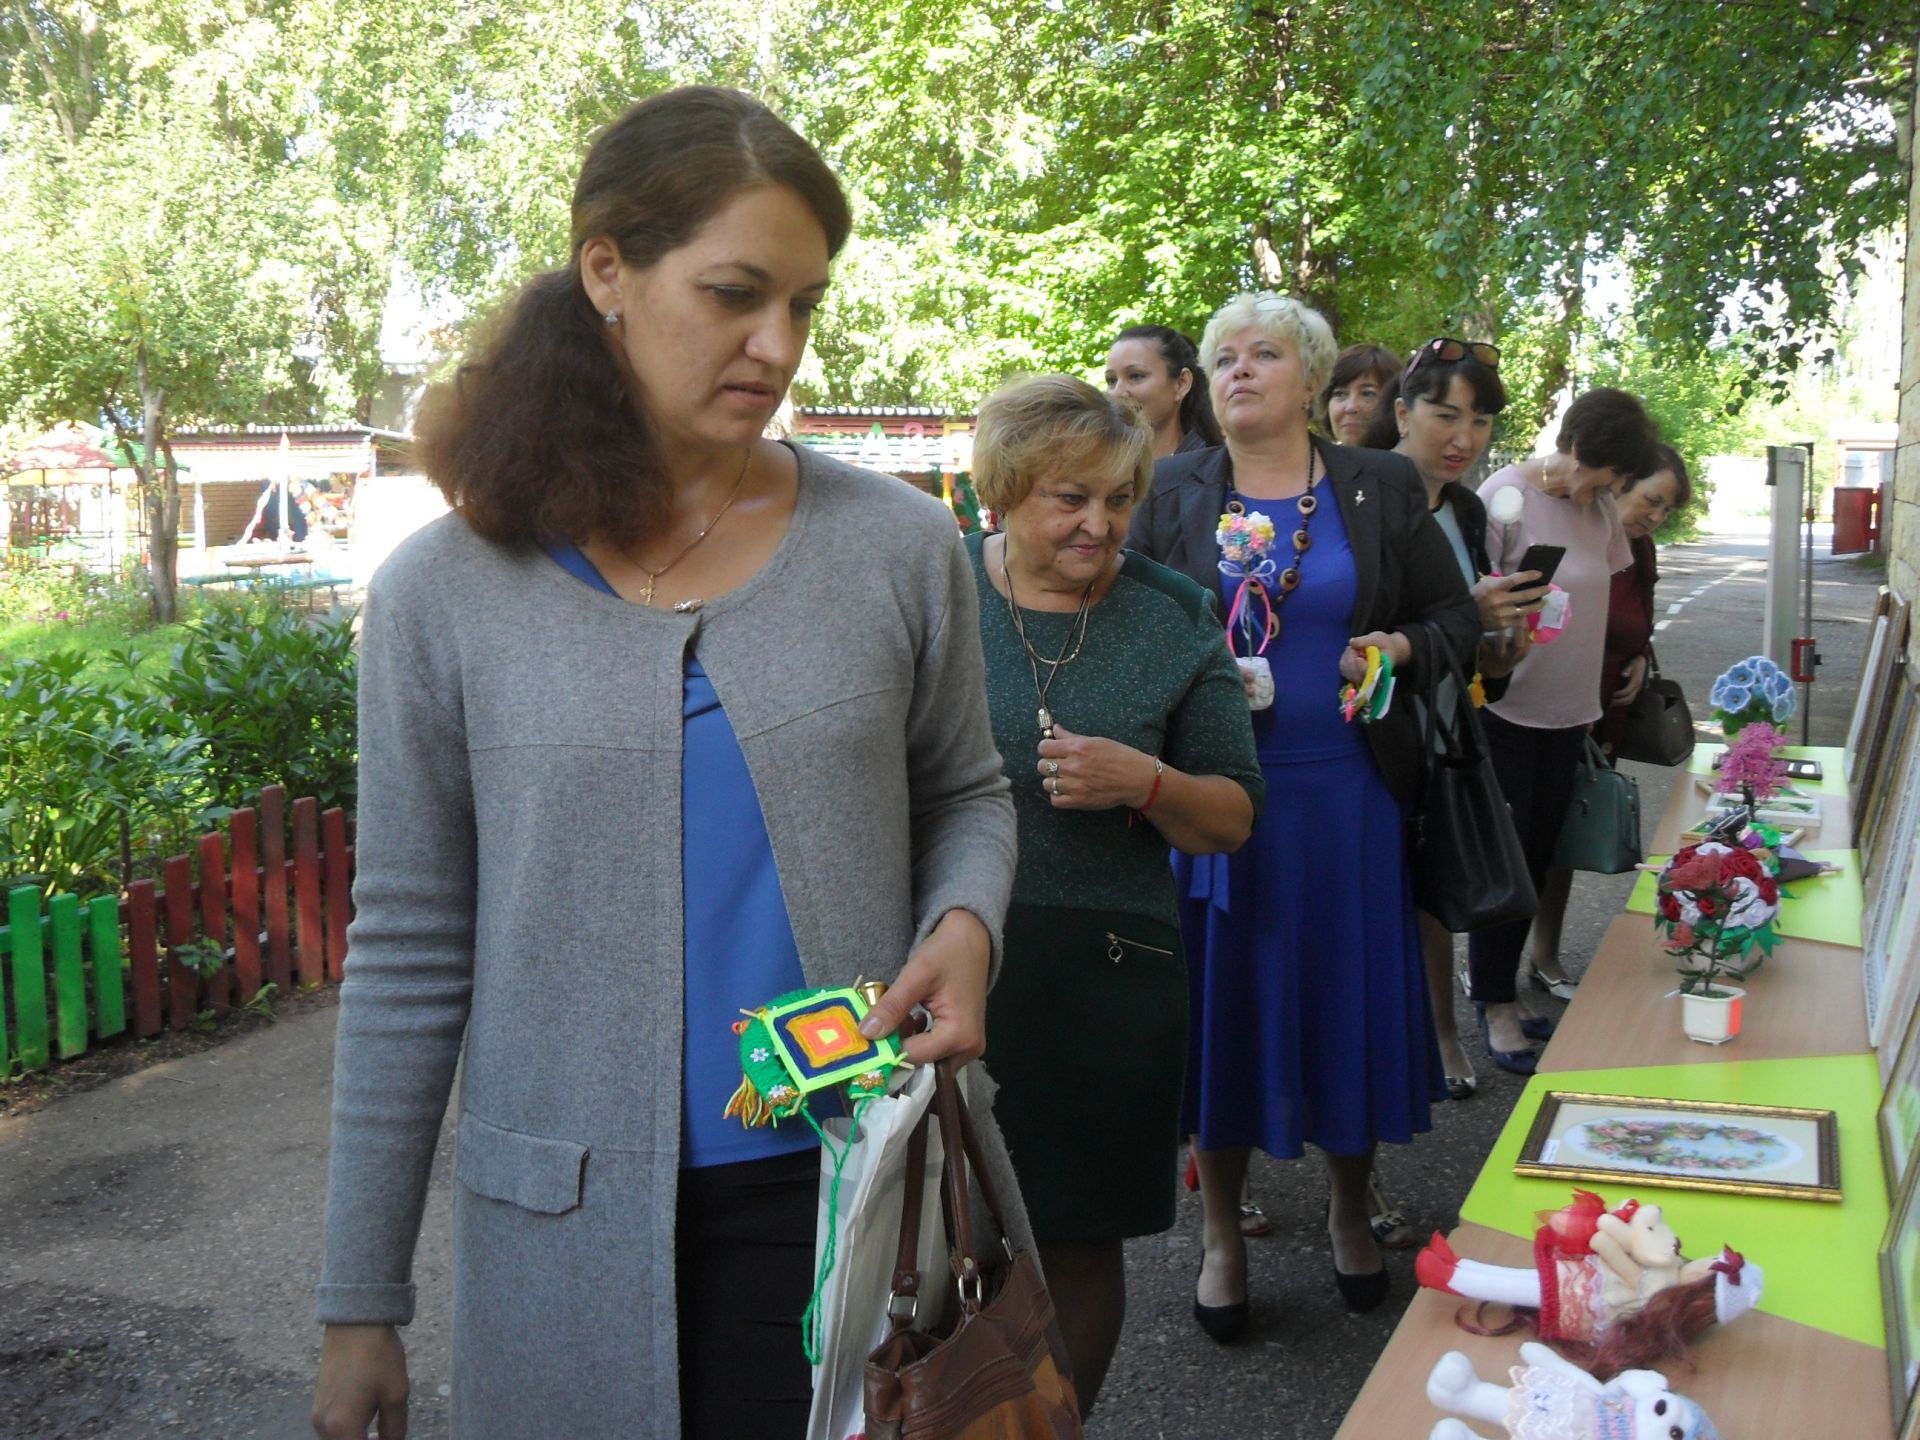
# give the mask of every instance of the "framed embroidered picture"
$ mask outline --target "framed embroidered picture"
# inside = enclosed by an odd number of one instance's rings
[[[1514,1166],[1517,1174],[1538,1178],[1688,1189],[1837,1202],[1841,1196],[1834,1111],[1548,1091]]]
[[[1920,1403],[1915,1398],[1920,1389],[1920,1204],[1916,1204],[1920,1167],[1910,1166],[1906,1181],[1894,1205],[1879,1251],[1879,1256],[1894,1432],[1906,1439],[1920,1432]]]

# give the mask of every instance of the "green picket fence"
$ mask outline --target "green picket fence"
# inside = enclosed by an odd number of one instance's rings
[[[127,1026],[125,970],[117,896],[99,896],[84,904],[74,895],[57,895],[43,904],[39,888],[23,885],[7,893],[6,923],[0,926],[0,1017],[12,1010],[14,1043],[10,1050],[6,1024],[0,1024],[0,1075],[46,1068],[52,1055],[67,1060],[85,1052],[91,1032],[103,1038],[123,1033]],[[46,990],[52,984],[51,1013]]]

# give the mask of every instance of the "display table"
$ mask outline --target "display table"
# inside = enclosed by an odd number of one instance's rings
[[[1727,1047],[1689,1041],[1681,1031],[1673,960],[1662,952],[1651,917],[1652,876],[1643,876],[1628,910],[1610,925],[1563,1019],[1464,1204],[1450,1242],[1461,1257],[1529,1267],[1538,1214],[1568,1203],[1575,1184],[1589,1184],[1614,1204],[1630,1195],[1661,1206],[1691,1256],[1732,1246],[1763,1266],[1767,1277],[1760,1308],[1694,1341],[1695,1372],[1683,1362],[1661,1365],[1675,1389],[1702,1403],[1723,1436],[1845,1435],[1850,1440],[1893,1440],[1876,1249],[1889,1214],[1874,1118],[1881,1090],[1866,1031],[1859,937],[1861,903],[1858,858],[1844,846],[1850,823],[1839,750],[1793,748],[1783,753],[1820,759],[1827,774],[1805,786],[1824,800],[1823,830],[1837,848],[1824,854],[1817,833],[1802,842],[1807,854],[1841,864],[1841,875],[1796,882],[1779,924],[1784,937],[1761,969],[1747,979],[1742,1034]],[[1512,1169],[1545,1095],[1553,1090],[1830,1109],[1836,1113],[1842,1200],[1834,1202],[1517,1176]],[[1425,1377],[1450,1348],[1467,1353],[1482,1379],[1504,1379],[1526,1331],[1496,1338],[1472,1334],[1455,1321],[1469,1301],[1424,1289],[1415,1297],[1338,1433],[1342,1440],[1423,1440],[1443,1415],[1424,1396]],[[1655,832],[1662,858],[1701,811],[1705,793],[1682,777]],[[1717,747],[1701,747],[1692,765],[1705,774]],[[1498,1324],[1509,1312],[1494,1306],[1487,1323]]]
[[[1864,1440],[1890,1440],[1889,1383],[1883,1349],[1761,1311],[1747,1314],[1725,1330],[1711,1330],[1693,1346],[1698,1369],[1690,1373],[1684,1364],[1661,1366],[1675,1389],[1701,1403],[1727,1440],[1817,1436]],[[1442,1414],[1424,1396],[1425,1379],[1437,1360],[1450,1349],[1467,1354],[1482,1379],[1503,1378],[1525,1336],[1484,1337],[1461,1328],[1454,1317],[1468,1301],[1427,1289],[1415,1296],[1335,1440],[1425,1440]],[[1517,1267],[1531,1262],[1531,1243],[1519,1237],[1469,1223],[1457,1228],[1449,1239],[1458,1254]],[[1496,1433],[1480,1423],[1481,1434]]]

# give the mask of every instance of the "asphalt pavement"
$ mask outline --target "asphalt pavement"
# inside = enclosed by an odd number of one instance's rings
[[[334,1010],[323,1007],[238,1040],[0,1122],[0,1434],[16,1440],[198,1436],[216,1440],[291,1440],[304,1434],[319,1333],[309,1314],[320,1255]],[[1250,1244],[1253,1327],[1241,1344],[1220,1348],[1189,1317],[1197,1259],[1198,1204],[1183,1190],[1175,1229],[1128,1244],[1129,1317],[1089,1440],[1164,1440],[1192,1436],[1325,1438],[1335,1431],[1413,1292],[1410,1255],[1391,1255],[1392,1298],[1371,1316],[1348,1314],[1334,1290],[1324,1229],[1325,1185],[1314,1160],[1283,1163],[1256,1156],[1252,1185],[1275,1230]],[[1712,676],[1760,647],[1766,536],[1757,526],[1663,550],[1658,649],[1664,672],[1681,681],[1701,721]],[[1472,1100],[1438,1106],[1431,1135],[1384,1152],[1379,1165],[1388,1191],[1419,1230],[1447,1229],[1522,1087],[1469,1042],[1481,1083]],[[1825,660],[1813,698],[1811,744],[1842,743],[1880,570],[1822,555],[1814,565],[1814,632]],[[405,1333],[413,1368],[415,1440],[447,1435],[449,1146],[444,1134],[416,1263],[420,1317]],[[1568,916],[1563,958],[1575,976],[1624,902],[1632,877],[1580,876]],[[1676,773],[1635,765],[1648,830],[1662,812]],[[1471,1037],[1471,1012],[1461,1000],[1458,1019]],[[1543,1013],[1563,1008],[1536,990]]]

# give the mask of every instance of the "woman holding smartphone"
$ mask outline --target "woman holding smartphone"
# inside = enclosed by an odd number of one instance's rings
[[[1582,394],[1567,410],[1552,453],[1495,472],[1478,492],[1488,512],[1487,552],[1496,570],[1511,574],[1529,568],[1543,571],[1569,598],[1565,626],[1551,643],[1536,643],[1514,670],[1505,694],[1480,712],[1503,794],[1510,805],[1536,890],[1544,885],[1589,726],[1600,717],[1599,688],[1613,574],[1633,562],[1613,497],[1631,481],[1658,468],[1657,429],[1638,399],[1622,390],[1601,387]],[[1468,940],[1472,994],[1492,1061],[1512,1073],[1532,1074],[1538,1058],[1517,1003],[1515,978],[1531,922],[1524,918],[1475,931]],[[1528,607],[1512,594],[1491,617],[1505,628],[1524,623]]]

